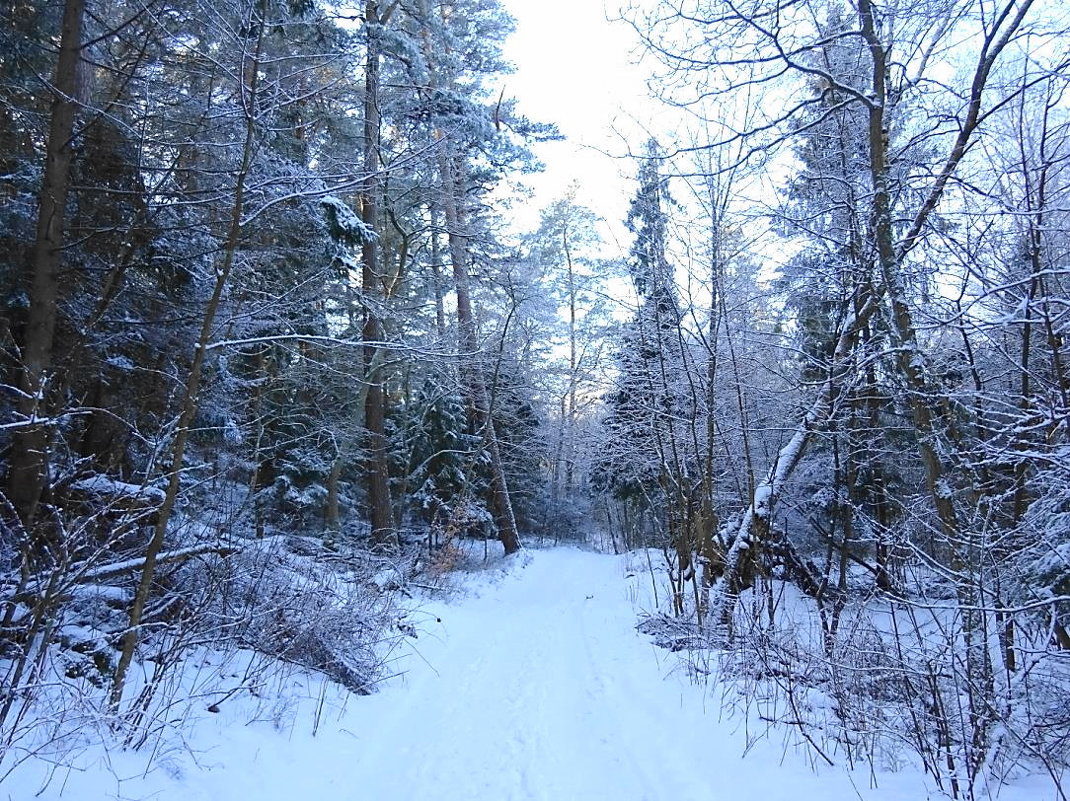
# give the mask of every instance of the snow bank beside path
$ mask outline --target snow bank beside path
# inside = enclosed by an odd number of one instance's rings
[[[750,739],[741,721],[720,720],[716,701],[680,674],[675,657],[654,648],[635,628],[635,601],[650,583],[643,573],[628,575],[625,558],[561,548],[511,556],[509,569],[475,575],[460,601],[424,603],[411,616],[421,632],[395,660],[400,675],[371,697],[352,697],[295,673],[282,694],[223,704],[221,712],[197,721],[185,746],[157,756],[157,765],[145,775],[145,754],[87,752],[76,770],[59,769],[39,799],[153,799],[157,801],[218,801],[250,797],[262,801],[675,801],[835,801],[858,798],[875,801],[912,801],[932,797],[918,773],[879,776],[880,789],[870,789],[870,777],[827,767],[812,773],[804,754],[785,746],[781,737]],[[24,766],[0,785],[0,799],[27,801],[41,788],[41,763]],[[1000,798],[1041,800],[1039,794],[1006,790]]]

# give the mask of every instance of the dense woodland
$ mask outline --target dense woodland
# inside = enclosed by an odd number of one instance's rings
[[[459,538],[489,538],[510,555],[528,538],[581,541],[598,529],[615,550],[646,548],[668,569],[667,608],[642,624],[661,644],[685,652],[696,673],[732,676],[742,699],[772,698],[760,713],[801,729],[818,756],[834,750],[860,762],[916,761],[952,796],[971,797],[979,779],[1025,769],[1058,775],[1070,755],[1070,232],[1070,11],[1035,0],[738,0],[651,0],[620,11],[643,45],[653,93],[680,125],[633,141],[629,252],[621,258],[601,240],[598,214],[567,195],[545,207],[536,230],[516,231],[517,176],[540,168],[531,148],[558,135],[552,123],[528,120],[503,85],[511,20],[495,0],[372,0],[346,7],[305,0],[67,0],[0,5],[0,399],[0,587],[0,753],[15,761],[38,727],[37,703],[60,681],[134,747],[146,740],[168,673],[190,649],[221,641],[303,662],[365,693],[374,683],[391,593],[426,570],[447,568]]]

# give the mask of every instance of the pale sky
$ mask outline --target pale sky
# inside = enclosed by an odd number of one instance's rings
[[[568,141],[541,145],[536,151],[548,167],[545,173],[528,179],[537,195],[530,209],[536,222],[538,210],[563,194],[572,180],[580,182],[579,201],[606,219],[612,236],[621,237],[622,224],[634,186],[629,179],[636,171],[636,161],[603,154],[625,154],[629,145],[638,152],[646,138],[642,128],[655,109],[646,92],[644,70],[634,63],[639,53],[633,31],[627,24],[606,19],[615,15],[617,0],[503,0],[503,4],[516,19],[518,28],[506,43],[505,52],[518,71],[505,79],[506,94],[518,98],[520,111],[533,119],[556,123]]]

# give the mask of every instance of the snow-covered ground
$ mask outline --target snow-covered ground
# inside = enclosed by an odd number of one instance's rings
[[[98,745],[81,754],[75,766],[51,770],[44,761],[30,760],[0,784],[0,799],[140,799],[198,801],[251,798],[260,801],[510,801],[670,801],[794,801],[856,799],[911,801],[938,797],[914,771],[874,776],[823,766],[815,773],[803,751],[792,746],[792,733],[749,732],[744,721],[720,718],[718,700],[709,689],[689,683],[674,655],[656,649],[635,629],[637,601],[644,599],[650,576],[628,568],[627,559],[567,548],[528,551],[471,577],[460,596],[449,602],[422,602],[410,617],[421,633],[401,648],[393,664],[399,675],[370,697],[350,696],[293,672],[286,686],[254,699],[237,695],[189,723],[185,742],[167,740],[146,773],[147,752],[105,753]],[[1001,799],[1041,801],[1052,796],[1038,787],[1005,788]]]

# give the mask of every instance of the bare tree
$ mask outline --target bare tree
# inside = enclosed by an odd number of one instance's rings
[[[636,28],[675,76],[691,75],[713,94],[760,89],[791,98],[724,142],[747,142],[744,158],[787,142],[843,109],[857,109],[862,121],[861,157],[869,176],[866,195],[857,199],[864,208],[859,257],[868,274],[842,310],[827,375],[797,432],[777,455],[732,536],[723,574],[714,591],[713,607],[723,619],[731,608],[743,555],[767,536],[773,510],[786,482],[817,432],[829,423],[862,336],[874,320],[885,318],[893,337],[897,368],[904,379],[927,487],[943,534],[952,542],[961,534],[946,465],[936,445],[941,425],[932,405],[934,395],[910,302],[909,264],[926,240],[934,215],[984,122],[1019,90],[998,80],[997,63],[1026,35],[1057,36],[1058,24],[1035,11],[1032,0],[1006,2],[995,9],[970,1],[902,12],[860,0],[851,17],[821,3],[703,3],[686,13],[672,3],[663,3]],[[920,90],[951,37],[968,33],[974,50],[958,91],[964,99],[953,118],[932,106]],[[839,41],[859,43],[859,62],[847,73],[819,57],[822,50]],[[672,45],[685,30],[696,25],[719,34],[684,52]],[[915,158],[906,174],[900,173],[899,162]],[[929,143],[924,157],[916,147],[920,140]]]

